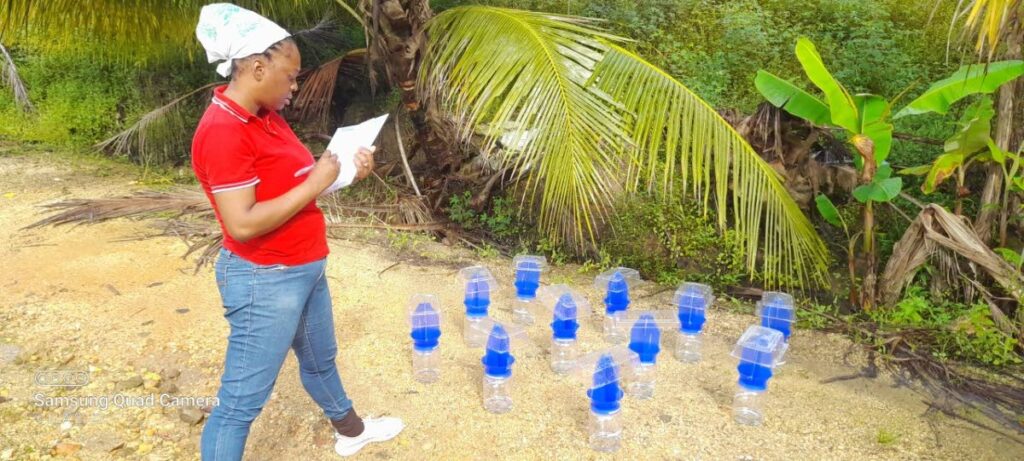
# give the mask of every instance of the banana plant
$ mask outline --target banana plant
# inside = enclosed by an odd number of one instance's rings
[[[863,233],[864,239],[862,250],[866,265],[863,276],[863,287],[860,301],[863,308],[868,310],[873,309],[875,303],[876,261],[874,239],[874,222],[873,203],[892,200],[902,189],[902,178],[891,178],[891,169],[886,169],[886,174],[876,175],[879,165],[883,164],[891,149],[893,128],[890,119],[890,103],[880,96],[868,94],[853,95],[828,71],[814,45],[808,38],[799,38],[796,47],[796,55],[807,77],[826,96],[824,101],[804,91],[792,83],[763,70],[758,71],[754,85],[770,103],[794,115],[805,119],[816,125],[837,127],[845,130],[858,155],[856,160],[860,173],[860,185],[853,194],[855,198],[865,204],[863,212]]]
[[[825,194],[818,194],[815,198],[816,207],[820,214],[826,221],[834,226],[842,229],[847,239],[847,248],[846,246],[848,276],[850,280],[849,303],[856,304],[859,300],[859,295],[857,290],[856,263],[856,245],[862,233],[860,232],[851,235],[849,227],[839,211],[831,200]]]
[[[962,199],[970,193],[965,187],[966,172],[974,165],[992,162],[993,158],[989,148],[991,141],[991,122],[995,114],[992,98],[985,96],[967,108],[958,123],[958,129],[944,144],[944,153],[940,155],[930,164],[900,170],[899,174],[910,175],[925,175],[925,179],[921,187],[922,192],[929,194],[933,193],[939,185],[949,178],[956,176],[956,215],[962,215]]]
[[[756,89],[773,105],[819,126],[833,127],[845,131],[856,153],[855,164],[859,171],[861,184],[853,192],[854,198],[863,204],[863,237],[862,252],[865,262],[860,301],[863,309],[870,310],[875,307],[876,293],[876,259],[873,204],[891,201],[902,191],[902,178],[892,176],[892,170],[885,162],[892,148],[893,130],[892,119],[917,114],[933,112],[945,114],[953,104],[970,95],[991,93],[1003,84],[1024,74],[1024,61],[1008,61],[962,67],[951,76],[934,84],[920,96],[892,115],[892,103],[881,96],[870,94],[852,94],[828,71],[814,45],[808,38],[801,38],[797,41],[795,53],[807,77],[823,94],[824,99],[803,90],[791,82],[763,70],[758,71],[755,80]]]

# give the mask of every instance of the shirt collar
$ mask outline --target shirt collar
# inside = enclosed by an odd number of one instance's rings
[[[224,92],[229,85],[222,85],[215,88],[212,99],[212,103],[228,113],[242,122],[248,124],[250,120],[255,119],[260,122],[262,126],[270,132],[275,134],[275,131],[272,127],[270,121],[272,111],[262,109],[257,113],[260,115],[253,115],[246,109],[225,95]]]

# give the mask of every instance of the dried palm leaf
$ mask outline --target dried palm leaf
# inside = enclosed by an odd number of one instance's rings
[[[898,299],[905,287],[909,285],[919,268],[940,249],[946,250],[975,264],[991,276],[1002,288],[1008,294],[1019,302],[1024,299],[1024,276],[995,253],[981,240],[971,226],[959,217],[934,204],[928,204],[921,212],[894,247],[892,255],[881,278],[880,292],[883,303],[893,303]]]
[[[29,229],[52,225],[95,223],[118,218],[150,216],[162,213],[170,213],[180,216],[190,215],[212,217],[212,208],[204,195],[199,191],[153,192],[147,191],[124,197],[97,199],[81,199],[67,200],[42,206],[48,210],[58,213],[29,225],[24,229]]]
[[[296,97],[293,111],[300,121],[311,123],[318,131],[326,131],[329,121],[330,109],[339,78],[344,77],[351,81],[363,80],[364,76],[362,69],[364,65],[365,49],[359,49],[350,51],[344,55],[330,60],[307,73]]]
[[[172,219],[158,222],[156,226],[161,232],[157,235],[178,237],[184,241],[189,248],[181,258],[186,259],[193,254],[197,254],[195,271],[197,272],[203,267],[214,262],[223,242],[223,236],[219,227],[211,220],[198,221],[194,220]]]

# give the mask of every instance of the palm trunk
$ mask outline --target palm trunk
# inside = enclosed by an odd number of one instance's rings
[[[416,82],[427,38],[425,31],[426,25],[434,15],[429,5],[429,0],[362,0],[360,5],[365,15],[371,68],[382,65],[387,72],[386,79],[390,86],[399,90],[402,102],[414,126],[417,144],[412,151],[422,150],[426,154],[432,170],[439,172],[452,171],[457,162],[440,132],[439,126],[431,121],[427,107],[420,98],[416,90]]]
[[[1003,176],[1002,168],[998,165],[992,163],[987,169],[987,174],[986,182],[982,191],[979,212],[973,226],[982,241],[988,242],[991,238],[993,227],[998,216],[1002,222],[1009,210],[999,209],[998,205],[1001,201]],[[998,99],[998,112],[994,140],[997,146],[1008,151],[1012,151],[1011,145],[1014,129],[1014,107],[1016,92],[1016,82],[1009,82],[1000,88]],[[1020,38],[1015,34],[1008,34],[1006,59],[1021,59],[1021,47]]]

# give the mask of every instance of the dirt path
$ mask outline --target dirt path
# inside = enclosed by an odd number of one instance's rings
[[[51,453],[69,453],[82,459],[196,459],[201,423],[188,422],[199,414],[173,406],[187,402],[147,402],[143,398],[165,392],[181,397],[212,397],[216,392],[228,330],[210,269],[192,275],[192,262],[181,259],[185,246],[173,238],[129,240],[152,231],[146,222],[124,220],[91,226],[19,230],[40,217],[38,205],[59,199],[119,195],[135,189],[130,172],[109,172],[105,166],[73,165],[64,157],[44,154],[13,155],[11,146],[0,146],[0,450],[0,459],[48,459]],[[485,413],[480,403],[480,351],[463,347],[458,313],[462,303],[455,270],[478,261],[473,253],[415,239],[397,246],[372,245],[354,240],[334,240],[328,269],[333,293],[343,381],[361,413],[404,417],[408,429],[395,441],[365,448],[362,458],[403,459],[600,459],[586,445],[586,401],[582,385],[556,377],[547,369],[545,330],[538,326],[531,329],[532,346],[522,348],[515,366],[515,410],[502,416]],[[856,372],[860,354],[844,358],[849,344],[841,337],[798,331],[792,339],[788,363],[771,383],[764,427],[739,427],[731,421],[730,409],[736,365],[728,355],[732,343],[754,318],[718,306],[710,315],[703,362],[686,367],[666,354],[660,362],[656,397],[648,401],[625,400],[625,441],[616,459],[1024,459],[1024,448],[1019,443],[929,411],[921,397],[887,377],[820,384],[822,379]],[[294,356],[288,358],[269,404],[251,430],[246,459],[335,460],[328,426],[299,383]],[[416,292],[435,292],[444,304],[443,377],[439,383],[424,385],[410,381],[405,309],[409,297]],[[593,274],[579,274],[576,267],[560,267],[545,276],[547,282],[567,282],[589,290]],[[38,374],[45,370],[84,371],[90,382],[83,388],[50,388],[43,379],[72,379],[81,375]],[[584,350],[604,346],[590,325],[580,328]],[[484,260],[506,284],[511,276],[508,259]],[[640,304],[658,308],[672,296],[669,291],[645,298]],[[508,319],[506,291],[498,301],[497,317]],[[75,413],[59,406],[74,400],[82,405]],[[140,401],[119,401],[125,395]]]

